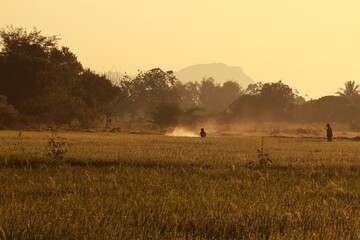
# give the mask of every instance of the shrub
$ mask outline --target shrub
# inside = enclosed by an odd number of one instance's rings
[[[18,111],[11,105],[7,103],[7,100],[5,96],[0,95],[0,128],[2,128],[11,127],[15,125],[18,119],[19,115]]]
[[[56,131],[52,126],[51,128],[51,135],[52,136],[48,137],[48,143],[46,147],[47,156],[51,157],[52,159],[56,161],[60,161],[63,160],[64,156],[68,151],[68,145],[65,138],[59,137],[56,132]]]
[[[152,113],[152,118],[155,124],[156,124],[162,127],[167,127],[177,125],[181,116],[183,112],[179,105],[175,103],[161,103]]]

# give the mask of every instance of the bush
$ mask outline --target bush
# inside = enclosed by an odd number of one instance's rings
[[[11,105],[7,103],[7,100],[5,96],[0,95],[0,128],[3,128],[12,127],[17,123],[19,116],[19,114],[17,110]]]
[[[183,113],[182,109],[180,108],[179,104],[173,103],[161,103],[152,113],[152,118],[155,124],[160,125],[158,126],[165,127],[174,126],[178,124],[180,118]]]

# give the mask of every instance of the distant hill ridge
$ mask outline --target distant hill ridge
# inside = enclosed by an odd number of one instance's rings
[[[246,88],[249,84],[254,83],[254,80],[250,78],[247,74],[245,74],[241,67],[237,66],[229,66],[225,64],[221,63],[215,63],[211,64],[198,64],[189,66],[178,71],[174,71],[174,75],[182,82],[185,83],[191,81],[201,82],[204,77],[213,77],[217,83],[223,83],[229,80],[235,81],[239,83],[242,87]],[[117,72],[109,71],[104,73],[108,78],[115,82],[119,82],[122,78],[124,74]],[[135,73],[134,75],[130,75],[130,77],[136,77]]]
[[[186,82],[193,81],[199,82],[205,77],[213,77],[217,83],[222,83],[231,80],[238,82],[242,87],[247,87],[249,84],[254,83],[254,80],[249,77],[249,76],[245,74],[241,67],[237,66],[229,66],[225,64],[221,63],[214,63],[212,64],[198,64],[187,67],[180,70],[174,73],[177,78],[182,82]]]

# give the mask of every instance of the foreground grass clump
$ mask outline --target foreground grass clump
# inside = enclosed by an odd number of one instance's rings
[[[356,239],[360,238],[360,153],[359,142],[345,140],[329,143],[320,139],[301,139],[265,138],[263,149],[270,154],[274,163],[263,166],[259,164],[248,165],[252,161],[257,161],[258,155],[257,150],[262,142],[259,138],[218,137],[204,139],[196,138],[178,138],[159,136],[82,133],[59,133],[68,140],[68,151],[61,162],[49,158],[44,154],[48,133],[23,133],[23,152],[15,144],[19,141],[16,132],[0,132],[0,238],[15,239]]]

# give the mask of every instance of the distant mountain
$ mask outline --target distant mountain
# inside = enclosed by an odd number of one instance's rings
[[[190,66],[182,69],[177,72],[174,72],[174,74],[181,82],[185,82],[194,81],[199,82],[205,77],[213,77],[217,83],[222,83],[226,81],[231,80],[238,82],[242,87],[246,88],[249,84],[254,83],[254,80],[247,76],[240,67],[236,66],[229,66],[222,63],[216,63],[212,64],[199,64]]]

